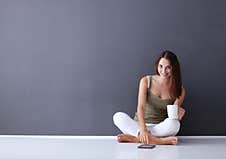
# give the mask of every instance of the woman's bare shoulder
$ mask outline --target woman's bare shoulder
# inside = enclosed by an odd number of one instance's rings
[[[148,84],[148,81],[150,77],[151,76],[152,81],[154,81],[154,82],[158,80],[158,75],[145,75],[146,76],[141,77],[140,82],[140,83],[147,84]]]
[[[140,78],[140,83],[147,83],[148,79],[147,80],[147,76],[144,76]]]

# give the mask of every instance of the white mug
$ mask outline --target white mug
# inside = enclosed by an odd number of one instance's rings
[[[169,118],[172,119],[178,119],[178,105],[167,105],[167,113]]]

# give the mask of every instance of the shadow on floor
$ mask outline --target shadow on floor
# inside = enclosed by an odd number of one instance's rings
[[[219,145],[223,144],[221,145],[226,145],[226,138],[219,138],[215,139],[209,138],[211,139],[205,138],[206,139],[201,139],[195,138],[197,139],[179,139],[179,144],[177,145],[208,145],[206,144],[211,145]]]

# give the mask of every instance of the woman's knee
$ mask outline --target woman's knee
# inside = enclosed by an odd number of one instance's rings
[[[180,124],[179,120],[171,119],[167,118],[166,120],[169,133],[169,136],[174,136],[179,132],[180,128]]]
[[[116,112],[113,116],[113,121],[115,125],[119,125],[124,119],[125,121],[125,119],[127,115],[128,114],[126,114],[123,112]]]

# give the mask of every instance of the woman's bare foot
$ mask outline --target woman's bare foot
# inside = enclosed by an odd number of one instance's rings
[[[176,145],[178,142],[178,138],[173,136],[169,137],[161,137],[163,138],[156,137],[150,134],[149,136],[149,140],[151,144],[164,145]]]
[[[120,142],[134,142],[135,143],[139,142],[139,139],[136,137],[131,135],[125,134],[120,134],[118,135],[117,136],[117,141]]]
[[[164,144],[169,145],[176,145],[178,142],[178,138],[173,136],[169,137],[159,138],[162,140]]]

